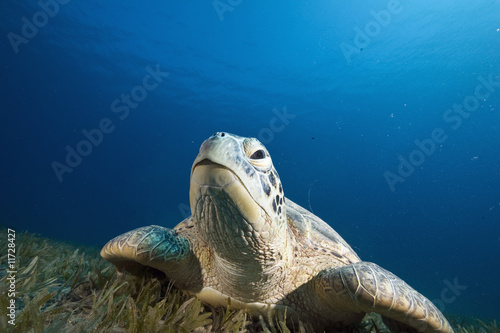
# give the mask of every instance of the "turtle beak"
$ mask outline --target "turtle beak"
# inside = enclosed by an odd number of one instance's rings
[[[193,216],[196,216],[197,206],[202,198],[207,196],[214,197],[214,200],[230,200],[238,209],[245,220],[250,223],[258,223],[261,218],[261,210],[259,206],[252,197],[240,179],[228,168],[222,165],[213,162],[207,159],[204,159],[194,165],[191,176],[190,199],[191,209]]]
[[[223,187],[239,179],[227,167],[213,162],[208,159],[204,159],[194,165],[192,169],[191,176],[191,182],[195,181],[194,182],[200,186]]]

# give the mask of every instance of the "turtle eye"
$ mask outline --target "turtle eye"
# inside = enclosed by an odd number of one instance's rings
[[[265,158],[265,152],[261,149],[260,149],[256,151],[250,156],[250,159],[261,159]]]
[[[250,163],[255,166],[262,169],[267,169],[272,166],[271,158],[270,157],[268,153],[263,149],[259,149],[254,151],[254,152],[250,154],[249,159]]]
[[[248,158],[251,164],[259,168],[266,169],[273,165],[272,164],[271,158],[267,152],[265,148],[257,139],[253,138],[248,138],[243,141],[243,146],[245,154]]]

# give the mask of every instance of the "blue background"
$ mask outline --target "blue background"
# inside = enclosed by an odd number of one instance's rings
[[[474,95],[480,77],[500,82],[500,2],[465,0],[424,1],[283,1],[150,1],[142,4],[132,1],[62,1],[49,7],[47,15],[38,2],[5,0],[0,3],[1,100],[0,223],[18,231],[29,230],[59,240],[101,246],[110,238],[136,227],[153,224],[172,227],[187,215],[190,166],[202,141],[218,130],[260,138],[270,151],[288,197],[323,218],[347,240],[364,260],[376,262],[399,276],[450,313],[500,319],[500,171],[500,87],[496,87],[456,129],[442,118],[449,109]],[[94,129],[107,117],[114,127],[70,173],[63,173],[61,183],[52,167],[54,161],[65,164],[66,146],[74,148],[85,138],[81,131]],[[417,147],[414,140],[428,140],[435,129],[441,127],[447,138],[392,191],[383,173],[398,173],[399,155],[407,160]],[[122,95],[139,91],[149,66],[169,73],[122,121],[110,105]],[[381,24],[374,19],[379,15],[394,5],[397,10]],[[465,286],[453,295],[445,280]],[[356,53],[346,56],[341,47],[355,47]],[[35,20],[35,31],[24,29]]]

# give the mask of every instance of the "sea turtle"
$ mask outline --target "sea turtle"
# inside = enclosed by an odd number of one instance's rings
[[[192,216],[179,223],[174,229],[153,225],[132,230],[109,241],[101,251],[102,257],[113,264],[119,272],[132,271],[148,266],[164,273],[177,287],[195,295],[204,302],[216,306],[227,306],[229,299],[232,308],[242,308],[254,315],[287,309],[287,318],[297,318],[313,324],[316,329],[334,328],[360,321],[366,313],[375,312],[381,314],[385,321],[401,325],[396,330],[427,332],[453,332],[447,320],[431,302],[395,275],[373,263],[362,261],[342,237],[320,218],[286,198],[280,180],[267,149],[256,138],[246,138],[223,132],[217,132],[203,143],[192,167],[189,196]]]

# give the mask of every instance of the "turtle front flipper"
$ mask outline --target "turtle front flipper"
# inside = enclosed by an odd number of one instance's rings
[[[354,264],[322,270],[315,279],[315,286],[316,292],[322,302],[326,303],[329,307],[338,311],[352,311],[357,312],[361,311],[367,313],[374,312],[378,313],[384,317],[393,319],[420,332],[432,332],[451,333],[454,332],[446,319],[433,303],[412,288],[402,280],[390,272],[373,263],[367,262],[360,262]],[[413,331],[404,329],[399,326],[399,331]]]
[[[133,230],[116,237],[108,242],[102,249],[100,254],[106,260],[113,264],[119,273],[127,271],[139,276],[145,267],[151,267],[164,273],[168,278],[172,280],[177,287],[195,292],[202,288],[201,275],[201,269],[198,261],[192,251],[189,240],[185,237],[179,234],[174,230],[155,225],[151,225]]]

